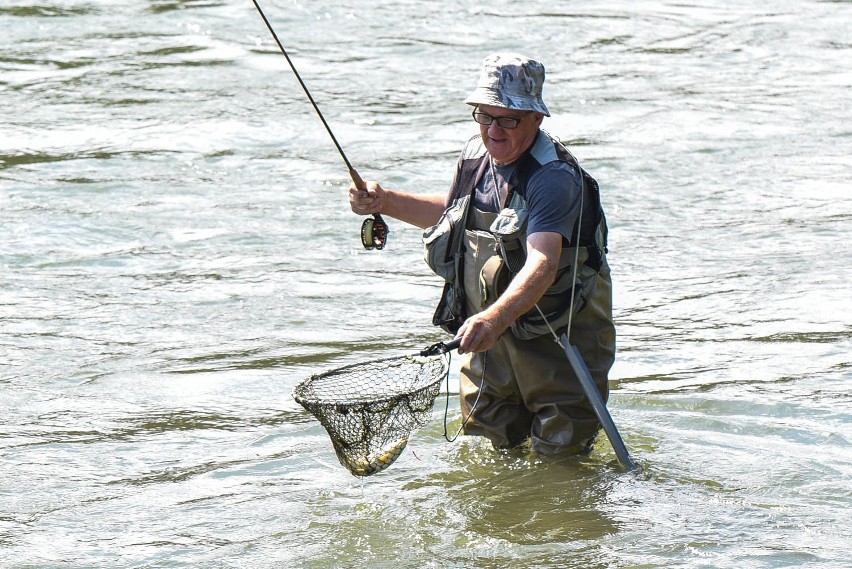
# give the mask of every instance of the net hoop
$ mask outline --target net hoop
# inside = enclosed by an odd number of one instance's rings
[[[311,376],[295,387],[293,393],[295,400],[304,406],[329,407],[341,408],[367,404],[377,404],[394,401],[403,396],[410,396],[422,390],[426,390],[443,379],[448,369],[448,358],[444,355],[437,357],[405,355],[366,362],[356,363],[325,371]],[[387,369],[399,368],[408,363],[406,372],[415,368],[426,369],[428,373],[419,373],[409,380],[398,383],[393,391],[389,389],[381,390],[379,385],[374,390],[368,385],[361,387],[358,391],[340,392],[353,377],[371,375]],[[438,370],[432,369],[434,362],[439,362]]]
[[[449,356],[445,353],[426,355],[406,355],[347,365],[312,375],[294,388],[293,398],[319,420],[329,435],[340,463],[356,476],[368,476],[384,470],[400,456],[414,430],[425,425],[440,389],[441,381],[447,377],[449,370]]]

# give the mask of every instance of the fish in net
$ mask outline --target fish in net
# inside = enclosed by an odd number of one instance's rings
[[[314,375],[297,385],[293,392],[294,399],[318,419],[329,435],[340,463],[356,476],[366,477],[382,471],[392,464],[402,453],[412,432],[427,422],[442,381],[449,373],[448,352],[458,346],[458,341],[446,343],[440,342],[414,355],[408,355],[349,365]]]

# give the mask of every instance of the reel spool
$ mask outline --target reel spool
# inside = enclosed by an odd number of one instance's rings
[[[365,219],[361,228],[361,241],[365,249],[370,250],[375,249],[379,250],[383,249],[387,241],[388,227],[386,223],[379,214],[374,214],[374,217]]]

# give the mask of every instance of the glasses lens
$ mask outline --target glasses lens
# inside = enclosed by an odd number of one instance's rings
[[[507,129],[513,129],[517,127],[521,119],[516,118],[512,117],[494,117],[500,127]]]
[[[494,119],[490,115],[478,111],[474,111],[472,115],[475,121],[476,122],[483,125],[490,125]]]
[[[475,111],[472,113],[475,121],[480,124],[486,126],[492,124],[495,120],[501,128],[508,129],[513,129],[517,127],[521,121],[523,117],[519,118],[513,117],[496,117],[480,111]]]

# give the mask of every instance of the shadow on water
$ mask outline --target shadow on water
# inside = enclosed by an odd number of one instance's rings
[[[84,4],[79,6],[67,7],[46,3],[42,5],[16,6],[4,7],[0,7],[0,16],[7,16],[23,18],[55,17],[62,18],[92,15],[99,11],[93,6]]]
[[[183,10],[195,8],[220,7],[226,4],[225,2],[218,2],[214,0],[162,0],[151,2],[148,11],[154,14],[161,14],[179,10]]]
[[[496,452],[479,438],[463,437],[449,446],[439,435],[431,438],[425,431],[404,465],[394,466],[381,474],[349,484],[334,464],[328,474],[341,479],[313,490],[307,501],[311,522],[298,540],[306,546],[300,553],[307,567],[347,566],[396,567],[420,567],[426,554],[440,567],[609,567],[611,556],[599,545],[622,531],[611,496],[616,486],[631,485],[638,477],[605,464],[606,457],[601,454],[563,461],[543,461],[526,449]],[[282,542],[291,543],[294,536],[281,534]],[[562,548],[562,554],[554,556],[554,548]],[[575,565],[564,565],[569,555]],[[434,454],[423,446],[433,445]]]

